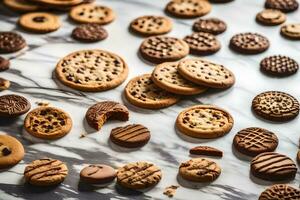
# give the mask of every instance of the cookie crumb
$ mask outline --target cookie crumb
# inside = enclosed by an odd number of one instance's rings
[[[0,78],[0,91],[2,91],[8,89],[10,86],[10,81],[2,78]]]
[[[51,104],[49,102],[43,101],[39,101],[35,103],[39,106],[48,106]]]
[[[80,138],[83,138],[87,136],[87,134],[85,133],[81,133],[80,136]]]
[[[166,187],[163,193],[165,195],[171,198],[172,197],[175,195],[176,191],[179,187],[180,186],[172,185],[167,187]]]

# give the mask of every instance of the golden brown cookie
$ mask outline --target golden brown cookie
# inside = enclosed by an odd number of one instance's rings
[[[59,17],[53,14],[44,12],[31,12],[33,13],[28,13],[21,16],[19,20],[19,25],[24,29],[28,31],[39,33],[46,33],[55,31],[60,28],[61,24]]]
[[[71,18],[72,19],[76,22],[81,23],[97,23],[102,25],[107,24],[111,22],[115,19],[115,14],[113,10],[111,8],[104,6],[92,4],[82,4],[71,9],[70,14],[69,14]]]
[[[258,200],[296,200],[300,199],[300,189],[298,188],[292,187],[286,184],[276,184],[269,187],[264,191],[260,195]]]
[[[185,37],[184,40],[189,46],[190,48],[190,53],[193,54],[202,56],[206,55],[210,55],[215,53],[218,52],[221,48],[221,44],[218,40],[213,34],[202,32],[195,32],[197,33],[192,33],[192,34]]]
[[[117,179],[118,183],[124,187],[132,189],[145,189],[151,187],[155,185],[160,181],[162,177],[162,173],[160,169],[158,167],[151,163],[145,162],[138,162],[134,163],[130,163],[118,169],[117,175]]]
[[[5,6],[7,6],[9,8],[18,12],[30,12],[35,11],[43,8],[40,7],[40,6],[25,0],[4,0],[3,2]]]
[[[178,67],[178,71],[182,76],[188,80],[200,85],[206,86],[208,87],[225,89],[230,87],[234,85],[235,81],[235,77],[233,73],[228,69],[222,65],[214,63],[211,62],[203,59],[187,59],[180,62],[179,63]]]
[[[48,158],[44,158],[46,159],[42,159],[36,160],[32,162],[25,168],[24,173],[25,180],[29,183],[33,185],[40,186],[49,186],[56,185],[64,181],[64,180],[68,173],[68,169],[66,165],[62,162],[59,160]]]
[[[18,163],[23,159],[24,155],[24,149],[22,144],[15,138],[11,136],[7,135],[0,135],[0,169],[7,168],[15,165]]]
[[[91,106],[87,111],[85,117],[87,121],[90,126],[99,131],[106,121],[110,119],[113,120],[128,121],[129,117],[129,112],[127,108],[123,105],[119,103],[111,101],[102,101],[104,102],[99,102]]]
[[[180,60],[182,58],[188,55],[189,51],[189,47],[187,43],[184,41],[180,39],[172,37],[162,36],[153,36],[144,40],[140,47],[140,51],[141,55],[144,59],[153,63],[158,63],[174,61]]]
[[[149,74],[145,74],[140,76],[139,76],[132,79],[127,85],[124,92],[125,92],[125,96],[128,101],[132,104],[139,107],[150,109],[158,109],[170,106],[178,102],[179,101],[179,97],[172,94],[166,91],[161,89],[155,85],[151,79],[151,75]]]
[[[192,18],[199,17],[203,16],[207,14],[211,11],[211,6],[208,0],[172,0],[167,4],[166,9],[166,11],[170,14],[176,17],[185,18]]]
[[[127,77],[128,73],[128,66],[122,58],[117,55],[107,51],[96,49],[98,50],[84,50],[75,52],[70,54],[59,61],[57,65],[55,70],[57,78],[65,85],[77,90],[92,92],[108,90],[116,87],[124,82]]]
[[[188,108],[181,112],[178,116],[176,122],[176,128],[184,134],[192,137],[206,139],[215,138],[220,137],[228,133],[233,128],[234,121],[231,115],[226,111],[222,109],[212,105],[197,105]]]
[[[57,108],[51,107],[46,107],[42,106],[35,109],[28,113],[25,119],[24,123],[24,127],[27,132],[33,136],[38,138],[45,139],[57,139],[62,137],[69,133],[72,127],[72,122],[71,118],[68,114],[61,110]]]
[[[264,25],[271,26],[278,25],[284,23],[286,20],[286,15],[279,10],[267,9],[260,12],[256,15],[256,21]]]
[[[172,27],[172,22],[169,18],[162,16],[157,16],[150,15],[146,16],[142,16],[135,19],[131,22],[130,27],[134,32],[144,36],[148,36],[159,35],[165,34],[171,31]]]
[[[77,5],[84,2],[84,0],[30,0],[30,1],[41,4],[47,6],[53,7],[57,7],[57,8],[59,7],[64,8]]]
[[[185,79],[179,74],[177,69],[178,67],[178,62],[166,62],[156,66],[153,72],[151,77],[153,82],[159,87],[167,91],[175,94],[184,95],[193,95],[202,93],[206,91],[207,87],[203,86],[199,86]]]
[[[205,158],[195,158],[183,163],[182,162],[179,168],[179,173],[182,177],[183,178],[190,181],[199,182],[211,182],[215,180],[219,177],[221,173],[221,169],[219,165],[213,161]]]
[[[300,40],[300,24],[293,23],[295,24],[286,24],[281,27],[281,33],[284,37],[294,40]]]

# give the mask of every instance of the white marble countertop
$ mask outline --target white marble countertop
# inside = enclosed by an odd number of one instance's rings
[[[275,54],[283,54],[288,55],[300,63],[300,42],[290,41],[281,37],[279,33],[279,27],[264,27],[255,22],[255,14],[262,10],[264,1],[237,0],[226,4],[214,4],[212,11],[208,16],[218,17],[226,21],[229,29],[218,37],[222,44],[222,49],[216,54],[206,58],[218,63],[222,63],[234,72],[237,80],[233,88],[225,91],[211,92],[182,100],[178,104],[168,108],[156,111],[142,109],[131,106],[122,98],[122,92],[127,82],[134,76],[152,71],[153,67],[139,59],[137,55],[138,48],[143,39],[131,34],[128,30],[128,24],[136,17],[147,14],[164,15],[163,9],[168,0],[99,0],[99,4],[107,5],[115,10],[117,14],[117,19],[109,25],[105,26],[109,33],[109,37],[105,40],[94,44],[81,44],[70,38],[70,34],[75,25],[67,19],[67,14],[60,14],[64,24],[58,31],[43,35],[26,33],[15,26],[18,16],[4,8],[0,7],[0,31],[7,31],[13,30],[22,33],[30,46],[24,51],[3,56],[11,59],[11,69],[0,73],[0,76],[10,80],[12,84],[10,89],[0,94],[14,93],[23,95],[29,99],[34,109],[37,101],[47,101],[52,105],[63,109],[70,114],[74,123],[71,133],[59,140],[44,144],[39,143],[33,144],[23,138],[22,133],[22,124],[25,116],[15,121],[0,121],[0,130],[19,138],[26,148],[26,154],[24,160],[18,165],[6,171],[0,172],[0,199],[4,200],[17,199],[46,199],[50,200],[77,199],[168,199],[162,194],[165,187],[172,185],[181,185],[173,199],[190,200],[202,199],[207,200],[256,200],[261,192],[272,183],[259,181],[251,177],[249,171],[249,161],[238,158],[232,148],[232,140],[235,134],[241,129],[252,126],[266,128],[276,133],[280,141],[277,151],[295,159],[300,135],[299,128],[299,117],[287,123],[272,123],[256,118],[251,111],[251,102],[254,96],[264,91],[271,90],[277,90],[289,93],[300,100],[300,92],[299,88],[300,74],[278,79],[265,76],[259,70],[259,63],[264,57]],[[117,53],[125,59],[129,67],[129,77],[124,84],[115,89],[106,92],[92,93],[79,92],[66,87],[57,82],[53,76],[53,71],[58,60],[62,57],[76,50],[99,48]],[[161,167],[163,174],[162,181],[154,188],[144,193],[129,191],[113,184],[103,189],[93,189],[79,184],[79,172],[85,163],[105,163],[118,167],[130,162],[143,160],[150,161]],[[84,115],[88,107],[97,101],[112,100],[122,102],[130,108],[130,123],[142,123],[151,130],[152,138],[146,146],[137,151],[126,151],[117,148],[108,142],[110,130],[125,123],[116,121],[106,123],[100,132],[96,132],[86,126]],[[234,127],[230,133],[223,137],[211,140],[201,140],[187,139],[175,131],[174,123],[178,113],[188,106],[202,103],[217,105],[226,109],[233,115],[235,122]],[[200,144],[211,145],[224,151],[224,158],[215,160],[222,166],[222,174],[215,182],[205,185],[191,184],[176,178],[180,162],[190,159],[188,149]],[[67,163],[70,173],[64,182],[56,188],[35,188],[23,183],[23,171],[27,163],[43,156],[47,156],[59,159]],[[271,43],[269,50],[261,54],[252,56],[240,55],[229,50],[228,45],[230,39],[234,34],[247,31],[258,32],[268,37]],[[173,31],[169,35],[181,38],[190,33],[193,20],[173,19],[174,25]],[[300,10],[288,15],[287,22],[300,22]],[[296,179],[289,183],[299,188],[300,175],[298,171]],[[82,132],[89,132],[88,137],[79,139]]]

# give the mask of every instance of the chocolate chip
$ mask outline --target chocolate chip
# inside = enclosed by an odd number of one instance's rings
[[[7,155],[11,154],[12,151],[8,148],[6,147],[2,149],[2,154],[5,156],[9,156]]]

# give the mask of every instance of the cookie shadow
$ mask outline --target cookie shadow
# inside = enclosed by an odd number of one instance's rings
[[[97,190],[105,188],[114,183],[114,181],[110,182],[106,184],[104,184],[100,186],[93,185],[82,181],[80,180],[79,179],[78,186],[78,191],[83,192],[93,192]]]
[[[154,63],[147,60],[141,55],[140,50],[140,46],[139,49],[137,51],[137,55],[140,60],[144,63],[151,66],[152,67],[153,67],[159,64],[160,63]]]
[[[175,122],[174,129],[178,137],[187,142],[200,144],[198,143],[202,144],[201,143],[211,142],[216,140],[219,138],[206,139],[194,138],[186,135],[180,132],[176,126],[176,124]]]
[[[0,127],[3,126],[5,127],[10,126],[14,124],[16,124],[16,123],[19,119],[19,117],[8,117],[10,118],[4,117],[0,117]]]
[[[32,185],[26,182],[24,183],[23,192],[25,193],[36,194],[40,194],[48,192],[55,191],[60,185],[60,184],[52,186],[38,186]]]
[[[212,183],[204,183],[194,182],[186,180],[184,178],[183,179],[179,173],[178,173],[176,177],[177,181],[179,184],[181,186],[185,188],[194,189],[200,189],[207,186],[211,184]]]
[[[115,189],[117,193],[123,196],[138,196],[142,195],[146,192],[151,190],[151,189],[156,186],[153,186],[143,190],[137,190],[126,188],[122,186],[118,183],[115,184]]]
[[[128,148],[120,146],[114,143],[109,139],[111,138],[108,138],[107,142],[110,148],[115,151],[118,152],[131,152],[140,150],[142,147],[132,148]]]
[[[92,134],[98,132],[95,128],[94,130],[92,127],[91,128],[87,121],[85,117],[84,117],[82,121],[85,132],[85,133],[90,134]]]
[[[232,152],[236,158],[237,157],[239,160],[248,161],[246,162],[251,162],[252,158],[252,157],[246,155],[241,153],[234,147],[233,143],[232,142],[231,149],[232,147]]]

